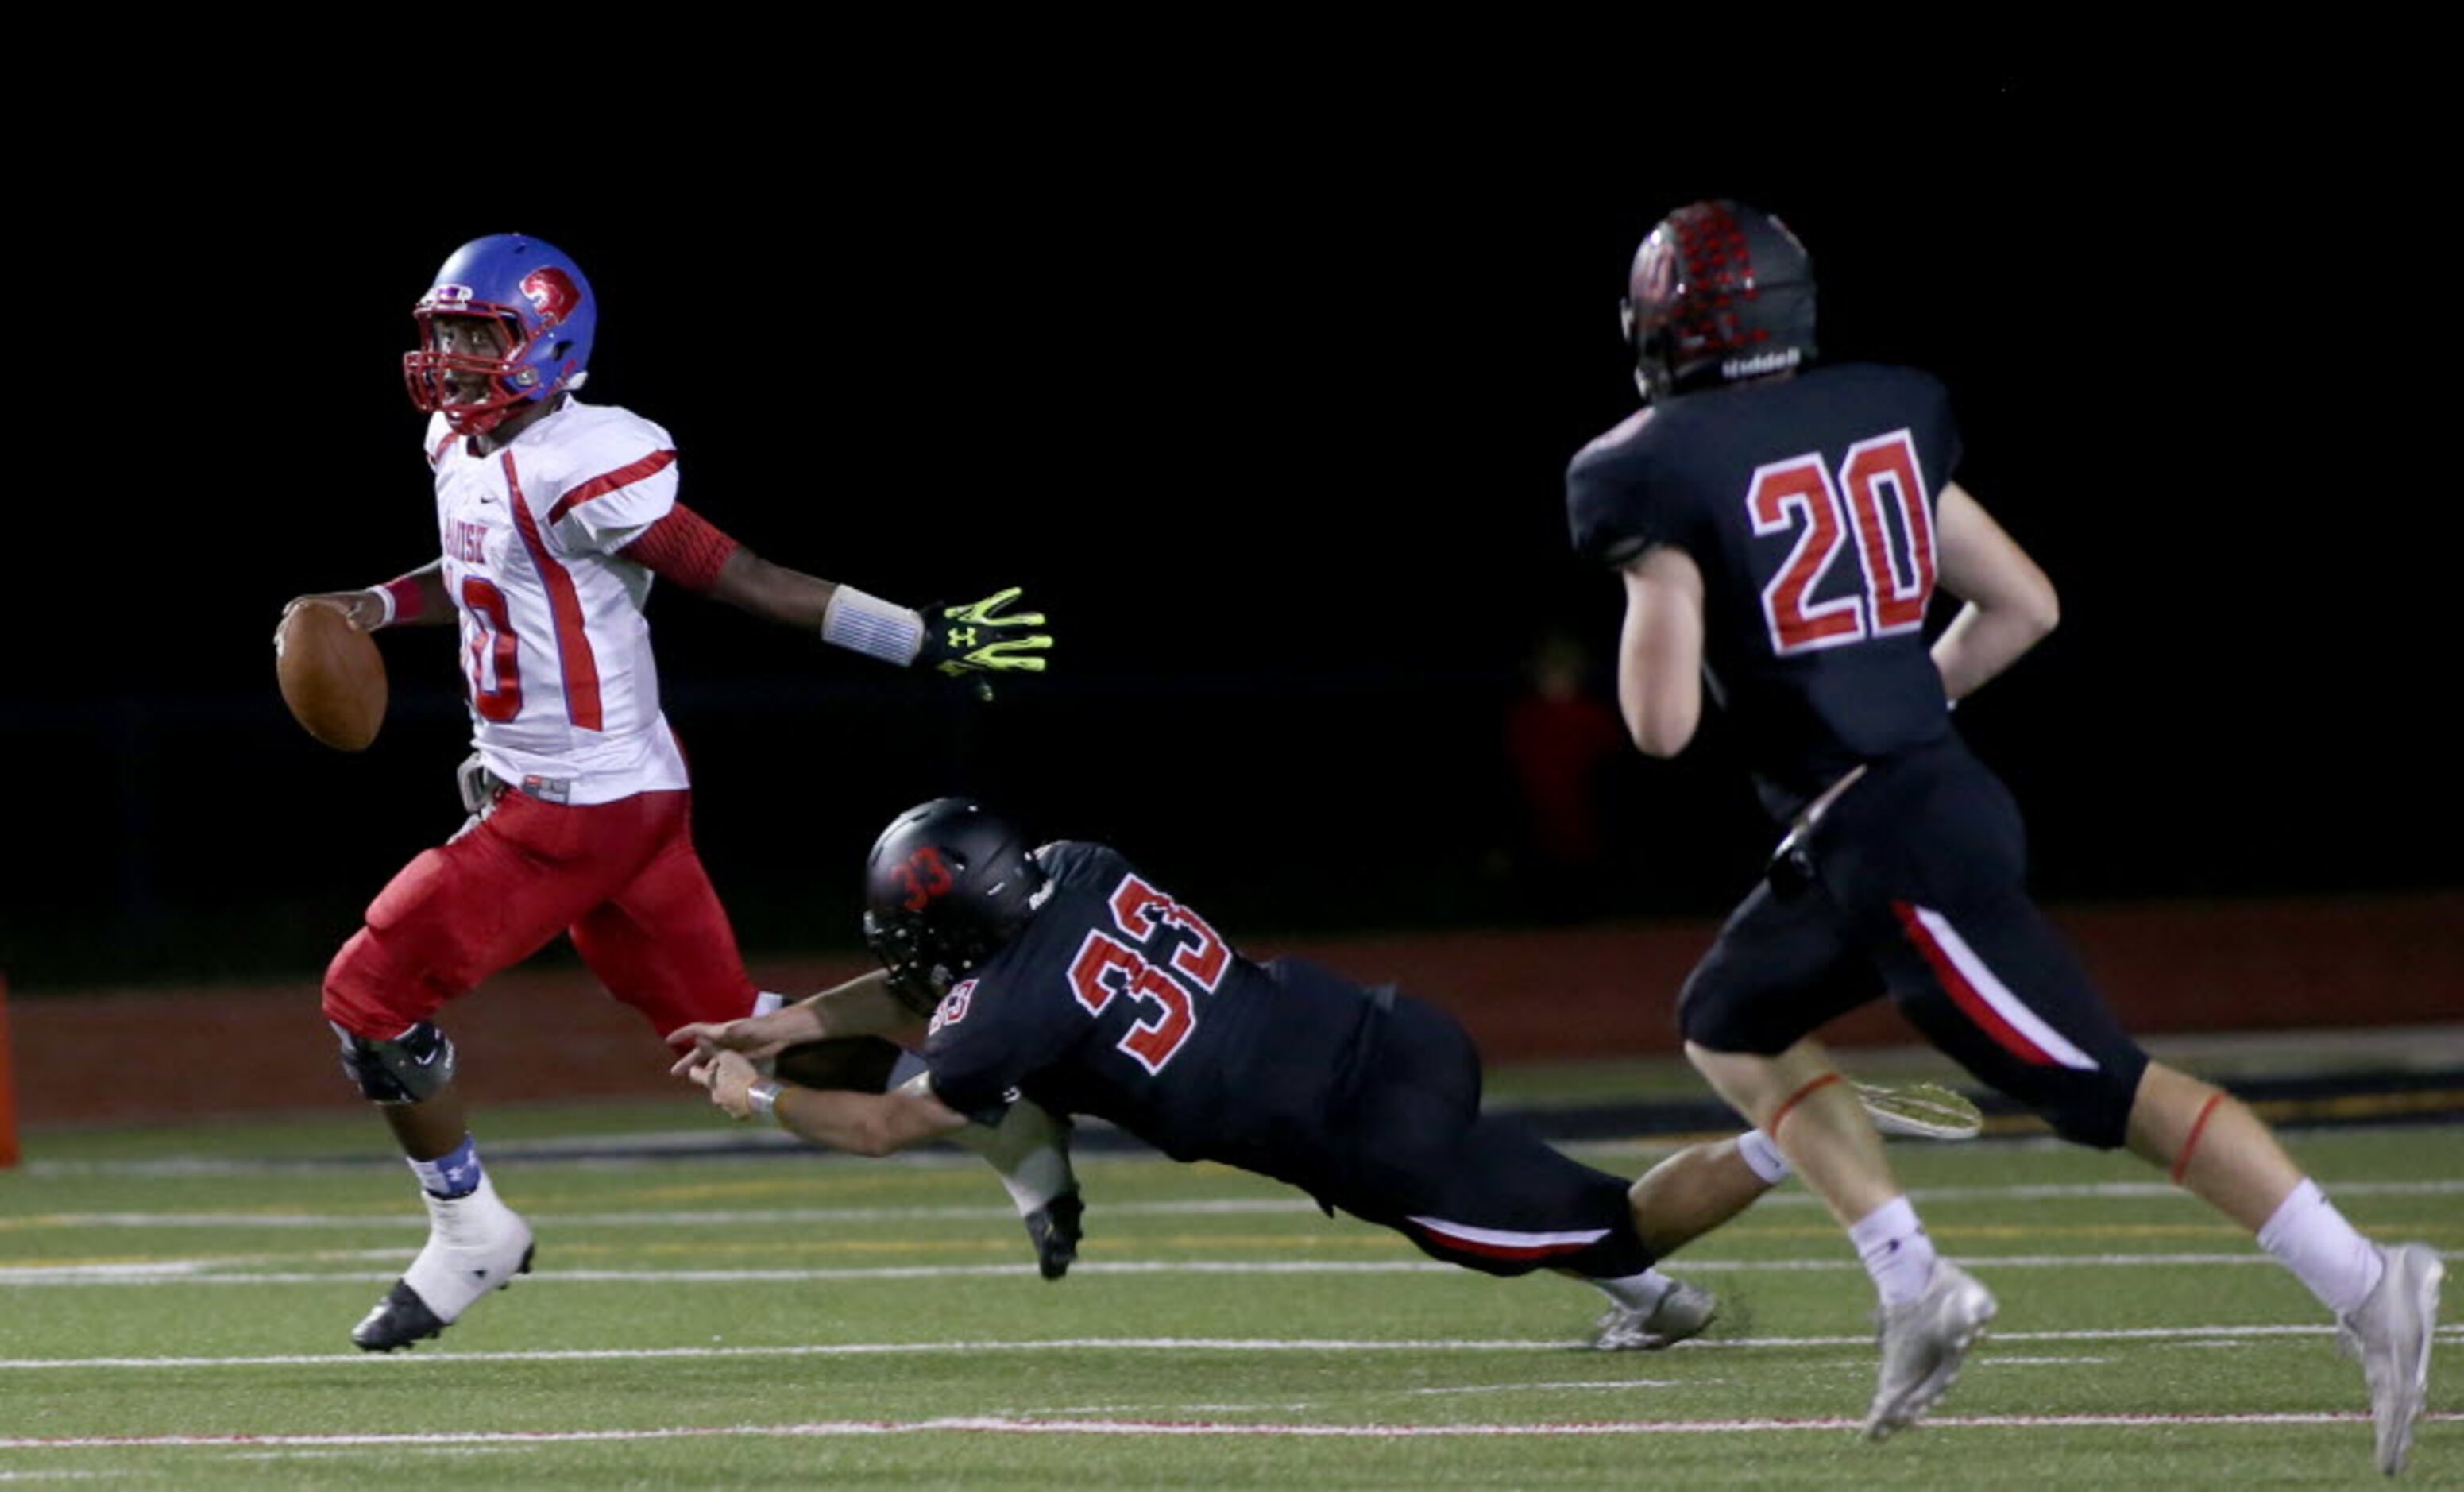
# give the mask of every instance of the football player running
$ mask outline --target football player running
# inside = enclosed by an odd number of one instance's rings
[[[419,1180],[432,1224],[427,1246],[352,1332],[361,1349],[387,1351],[433,1335],[533,1262],[531,1228],[497,1196],[470,1134],[452,1043],[433,1020],[443,1005],[564,933],[605,988],[665,1032],[686,1022],[738,1018],[780,999],[756,992],[693,842],[687,763],[664,713],[643,604],[658,578],[870,657],[965,678],[1043,669],[1051,641],[1040,614],[1009,610],[1015,588],[970,605],[912,609],[765,560],[680,502],[675,444],[663,428],[621,407],[582,402],[598,307],[574,260],[534,236],[499,233],[470,241],[448,258],[413,311],[419,340],[403,364],[412,404],[431,416],[425,435],[443,554],[428,565],[368,589],[302,596],[289,604],[334,606],[361,629],[457,624],[475,752],[461,773],[468,822],[447,843],[419,854],[379,894],[324,976],[322,1000],[348,1075],[380,1108]],[[1001,1133],[973,1133],[1030,1218],[1073,1192],[1056,1129],[1030,1108],[1014,1111]]]
[[[1633,1183],[1568,1159],[1514,1118],[1481,1112],[1482,1064],[1466,1033],[1441,1009],[1388,989],[1364,989],[1325,969],[1289,957],[1258,964],[1237,953],[1207,921],[1104,845],[1067,841],[1035,849],[1011,823],[964,799],[941,799],[904,813],[877,840],[868,864],[866,935],[885,969],[771,1014],[679,1028],[670,1041],[693,1047],[675,1065],[737,1119],[764,1114],[808,1141],[875,1156],[1001,1120],[1017,1102],[1103,1118],[1177,1160],[1221,1162],[1300,1187],[1325,1207],[1397,1230],[1432,1257],[1496,1276],[1551,1268],[1593,1283],[1611,1302],[1592,1339],[1601,1349],[1660,1349],[1701,1332],[1715,1313],[1710,1294],[1660,1273],[1656,1261],[1738,1213],[1787,1174],[1786,1163],[1760,1133],[1685,1148]],[[929,1013],[919,1075],[888,1093],[821,1090],[764,1075],[757,1063],[816,1038],[913,1029]],[[1975,1108],[1945,1088],[1864,1089],[1878,1120],[1902,1133],[1961,1138],[1977,1130]]]
[[[1674,757],[1694,737],[1705,689],[1726,708],[1766,806],[1785,833],[1766,879],[1746,897],[1683,988],[1679,1013],[1690,1058],[1719,1092],[1775,1140],[1853,1239],[1881,1297],[1881,1371],[1864,1432],[1877,1440],[1916,1419],[1947,1388],[1996,1307],[1991,1292],[1935,1251],[1859,1108],[1810,1034],[1825,1021],[1886,993],[1933,1043],[2079,1144],[2129,1150],[2249,1230],[2330,1309],[2367,1379],[2380,1469],[2400,1470],[2422,1405],[2443,1264],[2427,1245],[2380,1246],[2356,1232],[2246,1107],[2215,1087],[2149,1059],[2114,1020],[2074,954],[2025,891],[2023,823],[2009,792],[1962,742],[1949,708],[2011,666],[2057,624],[2056,589],[2029,556],[1954,479],[1961,441],[1943,385],[1908,367],[1815,363],[1814,276],[1804,248],[1776,218],[1732,201],[1681,208],[1651,230],[1633,259],[1624,317],[1645,406],[1573,459],[1566,494],[1575,549],[1619,571],[1627,594],[1618,669],[1620,704],[1635,743],[1652,757]],[[1937,586],[1966,603],[1929,645],[1924,624]]]

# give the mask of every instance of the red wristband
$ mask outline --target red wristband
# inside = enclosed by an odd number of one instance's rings
[[[425,591],[415,576],[407,575],[387,581],[380,588],[391,598],[392,623],[399,624],[413,621],[423,615],[425,608]]]

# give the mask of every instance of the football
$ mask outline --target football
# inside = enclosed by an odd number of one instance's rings
[[[352,626],[339,610],[324,604],[301,604],[283,619],[275,637],[277,681],[284,702],[296,719],[314,738],[335,749],[354,752],[365,749],[376,737],[387,706],[387,683],[381,653],[370,635]]]

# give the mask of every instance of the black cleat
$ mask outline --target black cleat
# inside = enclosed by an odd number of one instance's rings
[[[410,1347],[417,1342],[440,1334],[447,1323],[438,1318],[407,1282],[397,1281],[386,1294],[352,1330],[352,1342],[363,1350],[388,1351]]]
[[[1036,1250],[1039,1271],[1045,1281],[1062,1279],[1075,1261],[1082,1235],[1083,1201],[1080,1193],[1074,1188],[1054,1197],[1047,1205],[1023,1216],[1023,1222]]]
[[[449,1323],[436,1314],[407,1281],[397,1281],[386,1294],[352,1330],[352,1343],[363,1350],[387,1352],[411,1347],[420,1341],[439,1336]],[[517,1277],[531,1272],[536,1247],[526,1247],[515,1273]]]

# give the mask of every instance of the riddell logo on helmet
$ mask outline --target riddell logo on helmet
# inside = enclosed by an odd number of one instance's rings
[[[530,273],[521,283],[521,291],[545,324],[552,326],[562,323],[581,301],[581,293],[570,276],[561,268],[547,266]]]
[[[424,298],[424,305],[430,307],[454,307],[467,306],[474,300],[474,294],[470,286],[454,283],[441,283],[431,288]]]
[[[1719,367],[1724,379],[1738,379],[1754,377],[1795,367],[1802,360],[1801,348],[1788,347],[1726,360]]]

